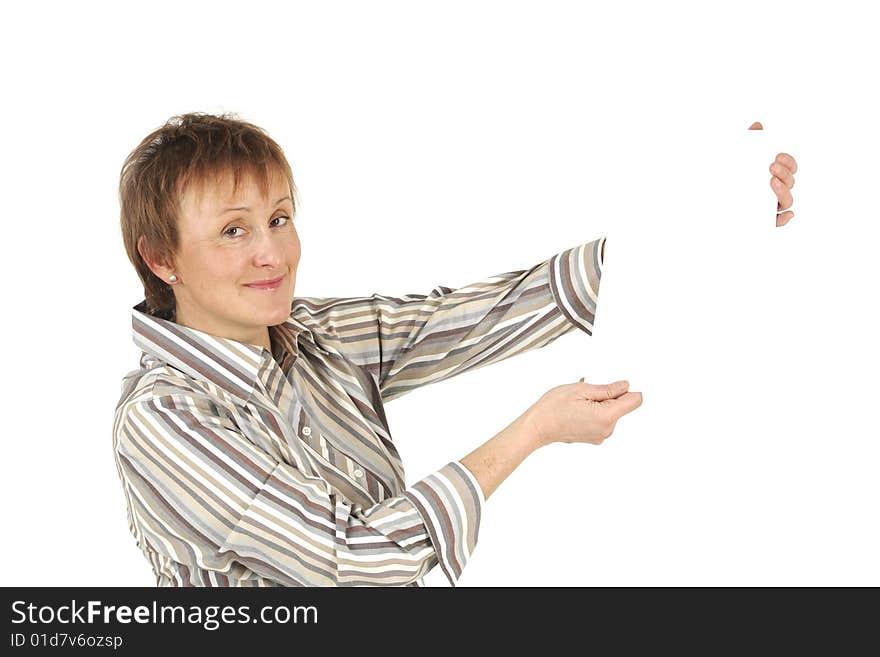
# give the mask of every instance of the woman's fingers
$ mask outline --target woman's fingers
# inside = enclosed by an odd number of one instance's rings
[[[793,197],[791,191],[795,183],[794,174],[797,170],[797,163],[791,155],[786,153],[779,153],[769,169],[773,176],[771,180],[771,186],[777,197],[778,203],[777,208],[776,227],[785,226],[794,216],[794,212],[787,209],[793,205]]]
[[[793,171],[777,159],[777,160],[772,163],[769,168],[770,172],[776,177],[780,178],[783,183],[790,189],[794,187],[795,181]]]
[[[787,153],[778,153],[775,160],[787,168],[793,173],[797,173],[797,163],[794,157]]]
[[[627,392],[614,399],[606,401],[603,405],[608,407],[612,415],[612,422],[616,423],[619,418],[631,412],[642,405],[643,397],[641,392]]]
[[[787,209],[793,204],[793,197],[788,187],[784,184],[782,180],[774,176],[771,181],[771,185],[778,199],[778,205],[777,210],[779,211]]]
[[[584,383],[582,377],[578,383],[580,395],[585,399],[597,401],[604,401],[618,397],[627,391],[628,387],[628,381],[624,380],[615,382],[610,384],[597,385]]]
[[[613,424],[621,417],[639,407],[643,400],[641,392],[629,392],[629,381],[623,380],[603,385],[596,385],[583,383],[583,378],[578,382],[582,389],[582,393],[587,400],[601,402],[607,419],[610,415],[610,420]]]
[[[779,153],[769,168],[772,175],[771,186],[777,197],[777,212],[792,206],[793,202],[793,197],[790,190],[794,187],[795,182],[794,175],[797,171],[797,163],[794,157],[787,153]],[[795,215],[791,210],[777,214],[776,223],[777,227],[786,225]],[[761,122],[754,122],[748,130],[764,130]]]
[[[794,216],[794,211],[787,211],[777,215],[776,222],[776,226],[779,227],[786,225]]]

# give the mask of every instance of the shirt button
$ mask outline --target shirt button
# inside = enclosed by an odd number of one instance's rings
[[[364,474],[363,470],[362,470],[358,468],[353,471],[354,476],[358,478],[362,478]]]
[[[302,429],[302,431],[303,435],[307,436],[311,435],[311,428],[307,426]]]

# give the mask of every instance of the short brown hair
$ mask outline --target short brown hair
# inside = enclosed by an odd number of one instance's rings
[[[253,176],[263,194],[267,195],[271,173],[280,173],[288,182],[295,214],[297,207],[296,190],[290,166],[281,148],[263,129],[241,120],[233,112],[217,115],[198,112],[172,116],[164,125],[145,137],[126,159],[121,170],[119,189],[121,230],[127,253],[143,284],[148,312],[171,319],[175,316],[175,299],[171,286],[153,273],[138,251],[138,242],[143,236],[145,251],[157,262],[169,262],[179,247],[177,225],[182,197],[190,186],[198,187],[232,173],[234,194],[245,174]]]

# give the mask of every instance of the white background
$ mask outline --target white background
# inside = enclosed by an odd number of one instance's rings
[[[296,220],[304,250],[297,278],[297,296],[427,293],[437,285],[456,287],[499,272],[527,268],[572,245],[609,237],[594,336],[574,330],[546,347],[411,393],[386,409],[411,483],[485,442],[555,384],[628,379],[645,399],[602,446],[554,444],[531,455],[488,499],[476,549],[459,585],[879,585],[880,573],[876,323],[878,211],[871,193],[877,178],[876,33],[862,3],[836,3],[834,11],[802,3],[617,3],[503,2],[236,3],[216,2],[34,3],[2,8],[3,146],[4,413],[2,585],[153,585],[154,578],[127,529],[124,501],[110,446],[113,414],[122,376],[138,364],[129,311],[144,295],[119,233],[117,186],[121,162],[143,137],[174,113],[233,111],[268,130],[290,158],[302,205]],[[796,156],[795,219],[776,229],[767,166],[780,149]],[[764,135],[746,134],[755,119],[764,122]],[[427,583],[446,585],[436,568]]]

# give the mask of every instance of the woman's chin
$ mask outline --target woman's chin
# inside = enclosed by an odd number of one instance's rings
[[[259,314],[263,320],[262,323],[268,326],[280,324],[287,320],[290,315],[292,300],[288,302],[276,304],[273,308],[267,310]]]

